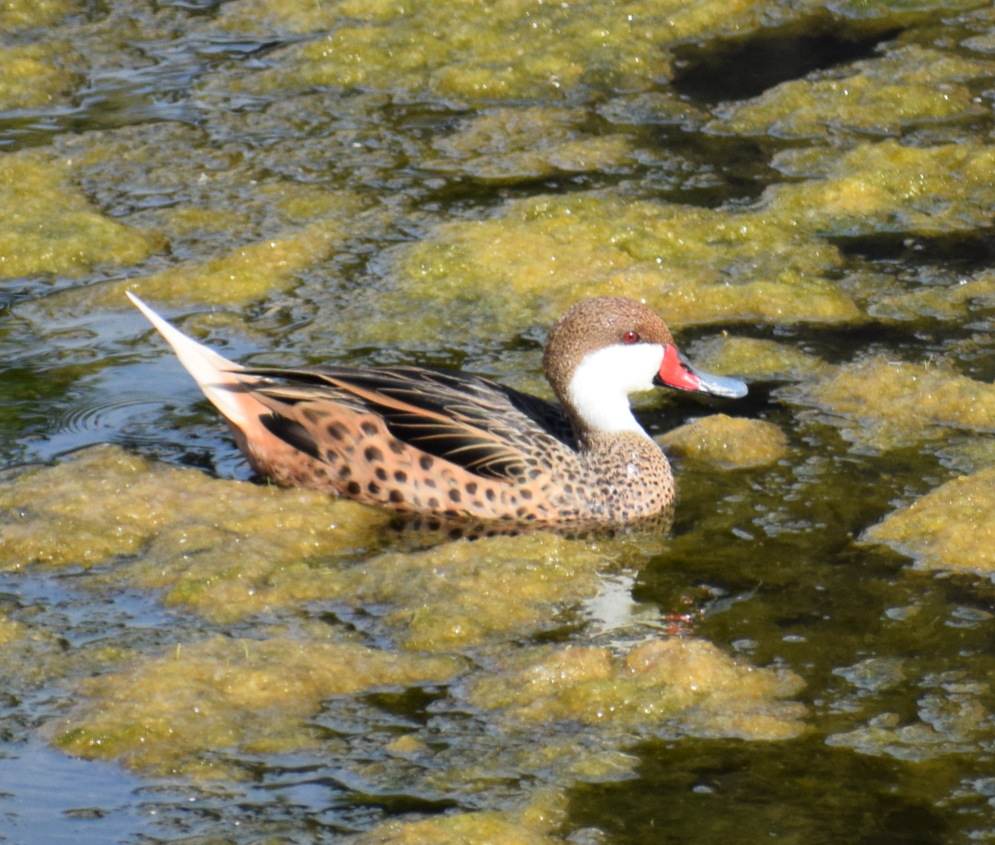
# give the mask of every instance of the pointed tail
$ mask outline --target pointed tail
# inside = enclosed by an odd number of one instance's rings
[[[171,346],[181,362],[200,387],[206,396],[232,424],[247,434],[260,427],[259,415],[269,413],[269,409],[247,391],[248,386],[239,374],[244,368],[185,335],[156,313],[131,292],[127,291],[127,295],[132,302],[149,320]]]

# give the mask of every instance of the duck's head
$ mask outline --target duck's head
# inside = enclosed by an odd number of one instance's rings
[[[645,304],[622,297],[600,297],[584,300],[568,309],[553,325],[547,338],[544,360],[546,375],[558,397],[583,430],[613,434],[628,431],[646,434],[630,412],[628,394],[663,386],[730,398],[739,398],[747,394],[747,385],[735,379],[713,375],[694,368],[676,346],[667,325]]]

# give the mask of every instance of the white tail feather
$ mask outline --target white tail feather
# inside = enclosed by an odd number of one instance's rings
[[[195,341],[178,330],[150,308],[129,290],[125,292],[134,305],[144,314],[170,345],[183,365],[200,387],[206,396],[230,422],[243,429],[251,427],[255,420],[247,416],[247,397],[243,381],[237,374],[243,367],[226,359],[209,348]],[[250,400],[249,405],[257,405],[257,400]]]

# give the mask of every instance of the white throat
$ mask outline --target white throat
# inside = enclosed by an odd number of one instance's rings
[[[577,413],[590,429],[610,433],[634,432],[649,437],[632,414],[628,397],[631,393],[653,389],[653,377],[660,371],[664,353],[663,346],[658,344],[639,344],[629,345],[615,344],[587,354],[575,370],[567,388],[570,402]]]

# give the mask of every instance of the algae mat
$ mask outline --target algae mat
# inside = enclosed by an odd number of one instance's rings
[[[169,3],[14,1],[0,6],[0,801],[10,841],[581,843],[856,841],[974,842],[992,839],[992,534],[995,529],[995,282],[993,278],[995,13],[979,0],[835,0],[656,2],[245,0]],[[189,333],[239,362],[262,365],[413,363],[462,369],[549,397],[540,366],[548,324],[578,298],[609,293],[643,299],[662,313],[697,364],[750,381],[746,399],[712,406],[678,394],[635,396],[636,414],[672,459],[681,493],[670,533],[574,539],[547,533],[469,541],[399,530],[383,512],[253,480],[221,421],[122,294],[136,289]]]

